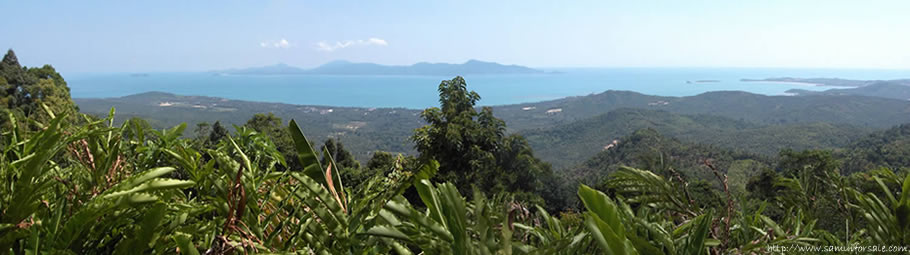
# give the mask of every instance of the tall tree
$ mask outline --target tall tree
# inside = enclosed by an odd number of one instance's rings
[[[8,113],[21,120],[29,119],[42,123],[49,121],[51,116],[48,111],[54,114],[68,114],[68,121],[76,120],[74,113],[79,110],[71,98],[69,88],[60,74],[51,65],[46,65],[40,68],[27,68],[20,65],[14,51],[10,49],[0,62],[0,110],[4,112],[0,118],[0,125],[5,125],[8,121]]]
[[[206,143],[206,147],[212,147],[218,144],[218,143],[229,135],[229,131],[221,125],[220,121],[216,121],[212,126],[212,129],[208,136],[208,139]]]
[[[426,109],[420,115],[429,124],[417,129],[412,137],[422,160],[436,159],[441,165],[435,178],[439,181],[453,182],[463,194],[471,194],[472,187],[477,187],[482,191],[491,193],[504,192],[522,193],[527,192],[537,193],[542,186],[540,178],[551,175],[550,166],[535,158],[526,141],[518,135],[505,137],[506,126],[504,121],[495,117],[491,107],[484,107],[478,112],[475,106],[480,97],[476,92],[467,90],[465,79],[459,76],[451,80],[442,81],[439,86],[440,108],[434,107]]]
[[[21,66],[15,53],[12,49],[9,49],[0,63],[0,74],[6,79],[8,84],[15,86],[20,86],[26,84],[31,84],[36,82],[36,79],[28,74],[27,69]],[[14,94],[10,89],[15,89],[18,87],[12,87],[7,90],[8,94]]]
[[[193,132],[195,136],[195,140],[202,141],[208,140],[208,136],[211,132],[212,125],[207,122],[201,122],[196,124],[196,127]]]

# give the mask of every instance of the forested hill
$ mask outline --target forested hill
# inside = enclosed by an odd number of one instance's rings
[[[777,96],[767,96],[743,92],[732,91],[710,92],[688,97],[666,97],[646,95],[634,92],[610,90],[602,93],[541,102],[498,106],[493,107],[495,114],[507,122],[510,130],[525,130],[564,124],[596,116],[620,108],[632,108],[662,110],[676,113],[717,115],[733,119],[765,124],[810,123],[823,122],[878,128],[886,128],[904,123],[910,123],[910,101],[851,95]],[[184,96],[153,92],[118,98],[75,98],[85,112],[94,113],[106,113],[112,105],[126,113],[146,116],[155,119],[168,119],[159,111],[167,107],[159,104],[171,101],[178,103],[170,107],[186,110],[181,113],[188,117],[215,112],[236,111],[259,111],[263,110],[288,113],[296,112],[298,108],[317,109],[349,109],[353,111],[367,111],[374,108],[363,108],[295,105],[222,99],[210,97]],[[408,109],[386,109],[400,113],[407,112],[415,116],[420,110]],[[214,108],[202,106],[219,104],[227,109]],[[197,116],[202,119],[212,119],[205,116]]]
[[[584,183],[597,186],[607,176],[623,166],[645,169],[649,169],[655,173],[673,178],[677,175],[688,180],[711,180],[715,177],[704,163],[706,159],[716,167],[726,172],[734,181],[730,184],[733,190],[744,191],[746,181],[762,169],[771,167],[774,162],[770,158],[754,154],[734,151],[703,144],[688,142],[684,142],[674,138],[665,136],[653,129],[644,128],[633,132],[629,135],[617,138],[617,143],[597,153],[579,164],[568,168],[561,172],[567,183]]]
[[[197,123],[212,123],[219,121],[226,126],[242,125],[255,114],[271,112],[285,120],[295,119],[302,123],[308,123],[300,127],[307,135],[317,141],[322,141],[330,137],[339,138],[362,162],[369,158],[369,154],[377,150],[396,153],[413,153],[413,147],[408,138],[416,128],[424,125],[418,116],[419,111],[400,108],[361,108],[297,105],[244,101],[202,96],[183,96],[158,92],[150,92],[117,98],[93,99],[75,99],[82,112],[104,116],[114,107],[118,117],[115,121],[119,123],[132,117],[138,117],[148,121],[155,128],[171,127],[186,121],[189,127],[184,134],[190,135]]]
[[[910,122],[910,101],[851,95],[799,96],[768,96],[736,91],[726,91],[710,92],[688,97],[667,97],[653,96],[627,91],[607,91],[603,93],[542,102],[495,107],[497,115],[507,121],[513,130],[552,126],[556,124],[563,124],[592,117],[620,108],[633,108],[656,109],[685,114],[707,114],[764,124],[784,124],[824,122],[878,128],[887,128],[892,126]]]
[[[811,149],[831,149],[844,146],[868,133],[869,129],[842,124],[816,123],[800,123],[773,125],[748,122],[719,116],[702,114],[696,115],[687,115],[658,110],[623,108],[590,118],[544,129],[528,130],[521,132],[544,160],[551,163],[558,168],[568,166],[589,158],[617,140],[637,130],[646,128],[655,130],[665,135],[686,141],[707,144],[769,156],[773,156],[783,149],[790,148],[798,150]]]
[[[910,167],[910,124],[905,124],[887,130],[876,132],[857,141],[846,147],[842,154],[844,169],[847,172],[857,172],[880,167],[887,167],[893,169],[905,168]]]
[[[716,178],[705,160],[728,177],[729,190],[735,194],[761,193],[747,188],[753,182],[758,185],[766,185],[760,175],[772,172],[787,174],[787,169],[796,166],[812,169],[823,168],[836,172],[836,177],[852,175],[856,182],[876,182],[870,176],[892,171],[904,175],[910,168],[910,123],[864,136],[838,150],[831,152],[823,150],[804,150],[793,148],[781,148],[779,156],[771,157],[738,150],[732,150],[695,141],[684,141],[668,136],[657,130],[650,128],[635,130],[629,135],[618,137],[593,155],[574,165],[565,167],[559,173],[565,186],[582,183],[607,189],[604,184],[610,174],[614,173],[624,166],[650,170],[657,175],[670,179],[687,181],[692,196],[713,197],[721,196],[717,191],[723,189],[718,182],[710,181]],[[542,156],[559,150],[538,151]],[[574,199],[571,194],[562,191],[565,199]],[[811,133],[812,131],[804,130],[800,132]],[[785,185],[779,182],[771,185]],[[694,199],[700,201],[714,199]],[[672,124],[685,124],[681,121]],[[778,178],[773,175],[767,178]]]
[[[689,180],[709,180],[714,177],[705,163],[705,159],[729,176],[731,190],[745,192],[746,181],[756,176],[764,169],[786,168],[788,163],[786,159],[751,153],[740,150],[732,150],[692,141],[682,141],[651,128],[644,128],[633,131],[630,135],[618,137],[598,152],[575,165],[566,167],[560,172],[566,183],[584,183],[597,186],[607,176],[624,166],[650,170],[655,173],[672,178],[677,174]],[[832,153],[821,153],[816,155],[827,155],[833,168],[843,176],[884,168],[903,173],[910,171],[910,123],[864,136]],[[820,151],[781,148],[781,157],[807,156]],[[810,165],[820,162],[805,161],[798,164]],[[548,151],[539,155],[547,155]]]
[[[910,101],[846,95],[790,96],[767,96],[741,92],[712,92],[690,97],[660,97],[625,91],[607,91],[602,93],[542,102],[513,105],[493,106],[494,114],[505,121],[510,131],[528,134],[530,142],[535,150],[553,152],[541,154],[550,161],[560,166],[593,155],[605,142],[630,133],[636,129],[650,127],[684,139],[707,139],[702,142],[735,148],[744,148],[759,153],[774,153],[777,148],[788,146],[796,148],[827,148],[844,145],[856,137],[874,129],[883,129],[904,123],[910,123]],[[420,110],[397,108],[365,108],[297,105],[243,101],[209,97],[185,96],[153,92],[118,98],[90,99],[75,99],[83,112],[105,116],[112,106],[117,109],[119,120],[135,116],[148,120],[154,127],[165,128],[187,121],[192,128],[196,123],[220,121],[225,124],[243,124],[255,113],[271,112],[284,119],[296,119],[310,124],[303,127],[305,133],[318,139],[332,137],[339,138],[363,161],[375,150],[412,153],[413,146],[409,139],[414,129],[424,124],[419,117]],[[635,115],[606,113],[623,108],[663,111],[667,113],[639,112]],[[585,129],[568,136],[559,135],[560,131],[545,131],[554,127]],[[584,145],[567,150],[556,149],[574,142]],[[621,116],[624,121],[636,118],[633,122],[622,124],[610,120]],[[681,115],[710,115],[718,117],[687,117]],[[753,139],[742,137],[763,137]]]

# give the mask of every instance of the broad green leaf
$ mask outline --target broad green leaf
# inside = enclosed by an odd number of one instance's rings
[[[310,143],[303,134],[301,129],[298,126],[295,120],[291,120],[288,127],[289,132],[294,142],[299,162],[304,166],[303,173],[322,185],[326,185],[326,177],[324,171],[324,169],[319,161],[316,151],[312,147]]]
[[[173,179],[155,179],[138,185],[128,190],[121,191],[112,193],[105,196],[105,198],[114,198],[130,194],[141,192],[147,192],[168,189],[180,189],[193,186],[196,183],[192,181],[177,180]]]

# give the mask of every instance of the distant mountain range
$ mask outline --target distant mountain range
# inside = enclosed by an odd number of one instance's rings
[[[537,74],[548,73],[540,70],[518,65],[505,65],[493,62],[488,62],[476,60],[470,60],[462,64],[434,63],[422,62],[407,66],[382,65],[373,63],[357,63],[346,61],[333,61],[311,69],[305,69],[282,64],[260,67],[214,71],[218,74],[257,75],[278,75],[311,74],[350,75],[457,75],[480,74]]]

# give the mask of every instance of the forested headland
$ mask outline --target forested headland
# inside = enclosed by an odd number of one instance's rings
[[[10,49],[0,63],[0,253],[112,254],[160,253],[199,254],[292,253],[309,254],[763,254],[778,246],[818,246],[910,245],[910,125],[900,125],[906,102],[858,96],[814,95],[807,99],[765,98],[733,92],[721,92],[690,98],[650,98],[628,104],[662,100],[681,107],[670,109],[633,109],[622,101],[645,95],[613,93],[573,101],[542,102],[541,109],[577,109],[562,121],[550,119],[552,125],[532,125],[537,115],[517,115],[523,106],[477,107],[479,96],[461,76],[439,83],[439,105],[419,112],[406,138],[407,151],[373,151],[365,161],[334,138],[314,140],[303,132],[307,126],[332,127],[328,120],[287,120],[267,111],[241,117],[247,121],[230,126],[219,121],[156,128],[154,121],[135,116],[121,117],[113,107],[105,114],[84,114],[75,104],[63,77],[51,66],[23,67]],[[763,111],[749,107],[771,103],[777,106]],[[507,123],[528,126],[516,133]]]

